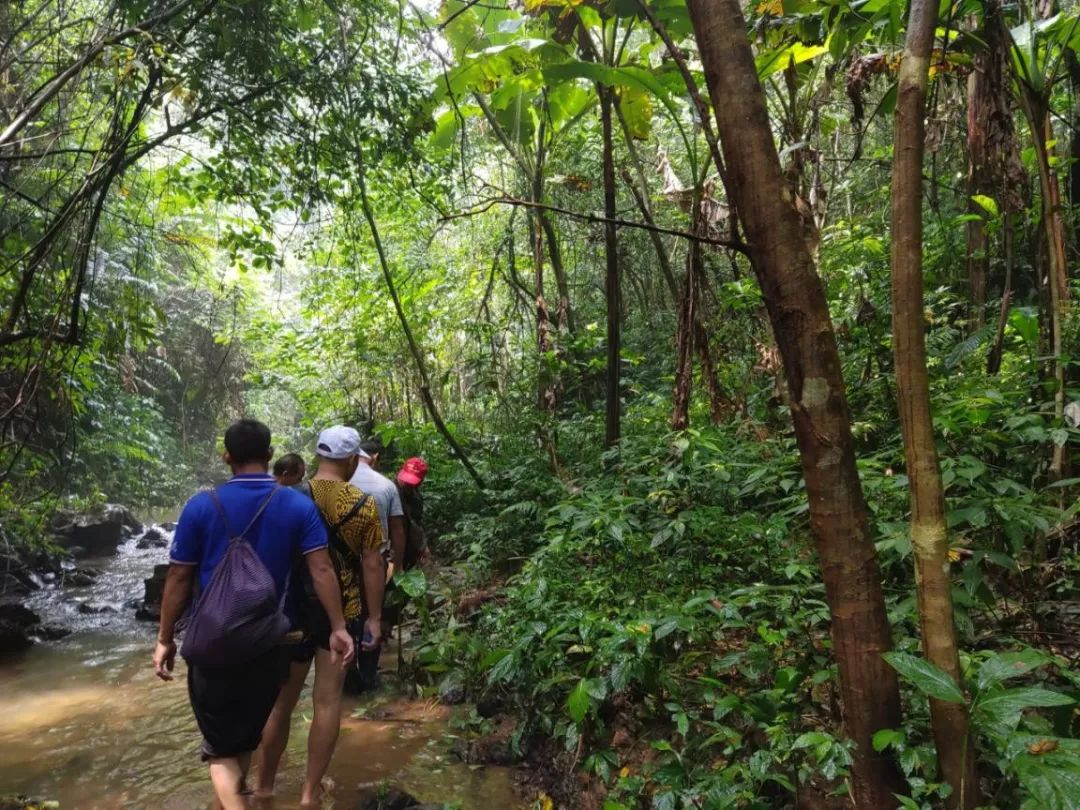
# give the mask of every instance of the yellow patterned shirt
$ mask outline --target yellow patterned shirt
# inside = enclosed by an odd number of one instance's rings
[[[347,623],[359,620],[364,609],[362,556],[366,552],[378,552],[384,542],[375,500],[369,496],[363,506],[336,530],[339,543],[331,536],[330,551],[337,573],[342,593],[344,617]],[[312,479],[310,483],[312,496],[328,526],[334,526],[351,511],[357,502],[367,496],[358,488],[346,482]]]

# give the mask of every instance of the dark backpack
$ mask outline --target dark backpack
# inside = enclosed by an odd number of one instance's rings
[[[290,624],[284,612],[285,597],[288,592],[288,581],[279,596],[273,577],[246,538],[280,488],[276,486],[263,502],[245,529],[239,535],[234,535],[216,491],[209,492],[221,516],[230,538],[228,547],[205,589],[199,596],[191,612],[180,651],[189,664],[207,668],[229,667],[250,661],[277,645],[288,632]]]

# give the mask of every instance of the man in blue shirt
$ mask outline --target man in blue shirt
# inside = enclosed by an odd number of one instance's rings
[[[261,733],[288,672],[288,657],[280,646],[241,665],[221,668],[188,666],[188,688],[193,711],[204,739],[201,755],[208,763],[215,794],[214,810],[240,810],[244,807],[245,780],[253,751],[259,746]],[[328,539],[323,521],[315,503],[298,492],[279,488],[245,537],[275,580],[279,594],[283,593],[295,558],[303,553],[317,596],[329,619],[331,630],[329,645],[333,660],[345,669],[354,657],[354,644],[345,626],[338,580],[327,549]],[[162,603],[160,627],[153,661],[157,677],[170,681],[177,649],[174,640],[175,626],[190,599],[197,576],[201,590],[206,588],[231,539],[226,523],[207,491],[191,497],[181,514],[174,537]],[[216,491],[229,527],[246,527],[278,486],[267,470],[273,452],[269,428],[254,420],[241,420],[226,430],[224,459],[234,476]]]

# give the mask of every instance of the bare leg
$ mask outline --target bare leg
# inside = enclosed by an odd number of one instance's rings
[[[290,735],[291,717],[298,700],[310,668],[310,661],[305,662],[292,662],[287,682],[282,688],[272,711],[263,730],[262,743],[257,756],[258,773],[254,792],[257,797],[265,798],[273,795],[275,778]]]
[[[322,779],[328,767],[339,735],[342,694],[345,672],[331,660],[329,650],[317,649],[315,660],[315,673],[313,693],[313,718],[309,732],[307,769],[301,795],[301,805],[314,805],[320,800]]]
[[[250,755],[246,755],[243,763],[237,758],[211,759],[209,765],[210,777],[215,793],[214,807],[223,810],[246,810],[247,804],[241,793],[246,764],[250,761]]]

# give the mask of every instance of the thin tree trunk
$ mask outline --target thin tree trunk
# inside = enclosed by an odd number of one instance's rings
[[[621,287],[618,252],[617,230],[614,221],[617,214],[613,142],[612,109],[614,101],[612,89],[599,84],[601,107],[605,223],[604,228],[606,263],[605,292],[607,311],[607,356],[605,430],[605,443],[610,446],[617,444],[621,434],[620,376],[621,368]]]
[[[879,810],[898,806],[894,795],[906,790],[893,758],[875,753],[871,739],[878,730],[898,727],[901,717],[897,676],[881,657],[891,646],[890,630],[875,551],[857,470],[840,360],[824,290],[814,262],[812,223],[803,220],[783,176],[739,0],[687,0],[713,105],[732,195],[747,238],[752,265],[759,281],[785,367],[791,398],[791,410],[808,495],[811,529],[819,555],[832,621],[831,630],[844,708],[844,726],[853,743],[852,790],[857,807]]]
[[[1003,221],[1005,260],[1005,274],[994,342],[988,355],[987,364],[987,374],[996,375],[1000,370],[1003,354],[1004,335],[1010,309],[1012,294],[1012,278],[1014,262],[1013,227],[1013,216],[1009,213],[1005,213]]]
[[[1065,392],[1065,372],[1061,358],[1063,349],[1063,321],[1068,308],[1068,286],[1064,223],[1061,212],[1062,202],[1058,177],[1052,166],[1053,134],[1048,105],[1022,85],[1020,96],[1023,109],[1031,130],[1036,157],[1042,203],[1042,218],[1045,231],[1049,270],[1047,285],[1049,296],[1050,353],[1055,384],[1054,402],[1055,422],[1060,425],[1064,416]],[[1053,442],[1048,478],[1052,484],[1062,479],[1065,465],[1065,445]]]
[[[485,483],[469,459],[466,453],[443,420],[431,392],[430,382],[422,353],[415,339],[398,295],[367,192],[363,155],[358,144],[356,150],[357,176],[361,207],[369,228],[386,284],[420,380],[419,391],[423,405],[437,430],[445,439],[453,454],[462,464],[470,476],[482,491],[485,487]]]
[[[542,211],[539,220],[542,227],[548,248],[548,255],[556,281],[556,285],[559,295],[559,301],[556,311],[556,322],[560,329],[565,328],[572,336],[576,331],[570,295],[568,278],[562,259],[561,251],[555,229],[550,217]]]
[[[892,281],[893,339],[897,395],[911,499],[911,535],[923,646],[928,660],[961,684],[952,600],[944,494],[933,428],[926,361],[922,263],[922,182],[926,85],[937,15],[937,0],[912,0],[907,37],[899,74],[898,97],[895,113],[892,188]],[[941,776],[953,788],[945,806],[969,810],[978,804],[976,765],[965,705],[930,699],[930,713]]]
[[[698,264],[701,258],[700,245],[695,242],[690,245],[687,257],[687,268],[676,336],[676,359],[675,378],[672,401],[672,417],[671,426],[673,430],[684,430],[690,425],[689,412],[693,378],[693,363],[696,333],[695,326],[698,316],[696,305],[698,300],[697,288]],[[694,231],[698,226],[699,216],[695,216]],[[699,204],[695,210],[701,210]]]

